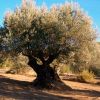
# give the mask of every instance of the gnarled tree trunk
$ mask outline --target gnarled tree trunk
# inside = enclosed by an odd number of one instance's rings
[[[53,87],[54,86],[54,82],[56,81],[60,81],[60,79],[56,71],[56,70],[51,67],[50,66],[48,63],[44,63],[43,65],[38,65],[36,59],[34,57],[30,56],[28,56],[29,60],[28,65],[33,68],[33,69],[37,74],[37,76],[34,82],[34,85],[38,87],[49,88]]]

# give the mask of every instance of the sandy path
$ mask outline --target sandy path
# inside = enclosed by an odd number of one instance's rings
[[[36,78],[31,76],[18,75],[4,74],[0,74],[0,100],[100,100],[100,87],[99,85],[95,85],[83,83],[68,81],[63,81],[66,85],[70,86],[72,89],[70,92],[69,90],[63,91],[47,90],[38,90],[30,86],[29,83],[33,81]]]

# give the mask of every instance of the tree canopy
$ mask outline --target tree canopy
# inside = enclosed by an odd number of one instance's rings
[[[65,3],[64,5],[58,6],[52,6],[51,9],[49,9],[45,6],[43,6],[39,7],[34,4],[36,3],[28,2],[23,2],[23,3],[20,8],[16,8],[14,12],[8,12],[5,17],[4,24],[5,28],[9,31],[8,32],[7,34],[9,38],[7,38],[9,42],[10,48],[11,49],[16,52],[27,52],[32,53],[33,56],[38,58],[42,60],[43,59],[47,59],[50,55],[54,55],[59,56],[60,54],[64,55],[68,55],[70,52],[81,48],[85,49],[86,47],[90,45],[90,44],[93,40],[95,35],[95,30],[93,29],[92,22],[91,18],[83,11],[81,9],[78,5],[75,8],[75,4]],[[41,54],[41,58],[40,56]]]

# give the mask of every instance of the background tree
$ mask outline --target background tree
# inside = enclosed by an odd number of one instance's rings
[[[1,65],[5,57],[5,53],[6,55],[5,51],[6,47],[5,43],[6,39],[6,32],[5,28],[1,27],[0,28],[0,65]]]
[[[8,51],[13,55],[21,53],[26,56],[27,56],[29,60],[28,65],[33,68],[36,73],[37,73],[37,77],[35,81],[35,85],[46,87],[51,87],[54,82],[60,80],[60,79],[56,71],[55,67],[51,67],[51,63],[56,59],[60,59],[58,60],[61,61],[64,59],[70,58],[70,56],[74,56],[75,52],[77,52],[82,49],[84,51],[85,49],[89,50],[89,48],[94,40],[95,32],[94,28],[92,26],[92,22],[89,16],[83,11],[81,9],[78,5],[70,3],[66,3],[60,6],[52,6],[50,10],[45,6],[38,7],[37,5],[30,0],[29,2],[25,2],[25,0],[22,4],[21,7],[15,9],[14,12],[7,12],[4,22],[4,27],[6,28],[7,32],[6,37],[7,35],[7,44],[9,48]]]
[[[92,51],[92,60],[91,61],[89,70],[93,72],[96,76],[100,76],[100,44],[98,42],[94,42],[94,49]]]

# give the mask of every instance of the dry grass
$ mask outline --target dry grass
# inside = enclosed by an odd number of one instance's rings
[[[94,83],[95,82],[94,77],[95,77],[93,72],[91,70],[90,72],[87,70],[83,70],[80,74],[79,79],[80,81],[90,83]]]

